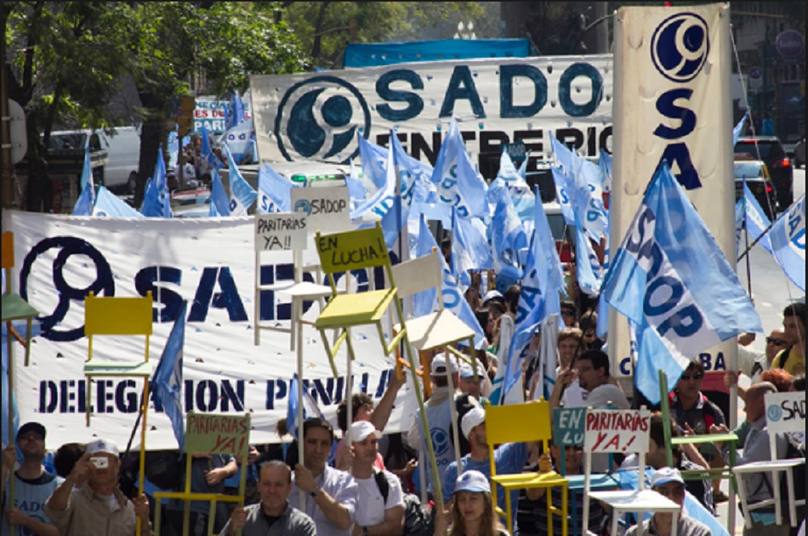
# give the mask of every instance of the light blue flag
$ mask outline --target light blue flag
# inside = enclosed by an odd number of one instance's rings
[[[738,123],[734,127],[732,132],[733,142],[733,146],[736,144],[742,135],[745,128],[746,124],[749,114],[748,110],[741,118]]]
[[[741,246],[743,234],[743,230],[746,208],[746,201],[744,195],[736,201],[735,210],[735,223],[736,245],[736,256],[738,256]],[[767,235],[766,239],[768,239]]]
[[[143,202],[140,210],[143,215],[147,217],[157,217],[170,218],[174,216],[170,205],[170,195],[168,189],[165,161],[163,156],[162,147],[158,147],[158,153],[155,165],[154,174],[147,184]]]
[[[750,245],[761,235],[767,232],[771,224],[771,222],[757,200],[747,186],[744,182],[743,188],[744,214],[747,231]],[[768,252],[772,254],[771,240],[768,234],[758,241],[759,245]]]
[[[396,171],[393,154],[392,146],[384,150],[386,161],[380,169],[376,164],[376,153],[370,142],[364,142],[369,151],[373,151],[373,159],[366,164],[363,158],[363,166],[365,177],[380,172],[384,173],[383,181],[372,180],[379,187],[374,193],[360,203],[351,213],[351,219],[359,219],[368,213],[372,213],[382,219],[394,205],[396,181]]]
[[[484,331],[471,307],[465,298],[456,277],[442,255],[440,256],[443,278],[441,293],[445,308],[450,311],[475,332],[474,343],[476,349],[482,348],[487,344]],[[419,230],[418,251],[431,251],[433,247],[440,251],[435,240],[424,221]]]
[[[437,293],[435,289],[428,289],[413,295],[413,313],[415,317],[427,315],[434,310],[437,297]],[[435,245],[435,241],[427,224],[425,218],[422,214],[419,219],[419,232],[415,250],[415,257],[422,257],[431,254]],[[438,253],[440,256],[440,249]]]
[[[609,304],[629,319],[636,329],[638,353],[635,384],[652,404],[658,403],[660,398],[658,372],[663,371],[667,377],[668,387],[673,388],[690,361],[690,357],[722,341],[731,339],[743,332],[762,332],[761,321],[736,274],[667,165],[663,163],[657,169],[634,219],[604,278],[603,291]]]
[[[521,280],[521,265],[518,254],[520,250],[528,246],[527,236],[519,218],[511,203],[510,196],[506,191],[497,204],[491,222],[488,227],[489,239],[494,251],[494,267],[497,272],[501,271],[504,266],[510,266],[518,270]]]
[[[538,280],[538,288],[542,296],[546,297],[546,302],[547,315],[560,315],[560,295],[566,296],[566,288],[564,282],[563,271],[548,220],[546,216],[540,196],[537,191],[535,196],[534,215],[534,233],[531,251],[534,257]],[[517,312],[517,324],[521,321]]]
[[[181,452],[184,446],[184,425],[182,404],[183,364],[185,325],[187,309],[187,302],[183,301],[180,312],[173,326],[158,364],[153,374],[151,385],[154,401],[161,406],[164,412],[171,422],[174,434]]]
[[[101,217],[124,218],[143,218],[144,216],[124,201],[112,193],[102,185],[98,189],[97,198],[92,213],[93,216]]]
[[[558,165],[562,167],[564,175],[569,176],[573,176],[577,167],[576,161],[578,157],[575,153],[557,139],[551,131],[550,136],[553,155]]]
[[[603,179],[603,189],[606,191],[611,191],[612,177],[613,156],[604,150],[601,150],[599,156],[598,163]]]
[[[556,198],[561,210],[562,215],[567,226],[575,226],[575,220],[572,203],[572,197],[573,185],[572,178],[566,175],[562,167],[558,166],[551,166],[551,171],[556,189]]]
[[[806,244],[805,231],[805,194],[795,201],[787,210],[782,213],[772,226],[769,233],[773,255],[787,276],[800,290],[805,291],[805,248]]]
[[[359,147],[360,160],[364,176],[379,190],[384,189],[387,177],[386,174],[388,154],[388,149],[372,143],[360,134],[357,134]]]
[[[173,130],[168,133],[167,145],[168,157],[168,165],[169,169],[175,169],[177,166],[177,162],[179,150],[179,142],[177,130]]]
[[[246,215],[248,211],[256,201],[257,197],[257,192],[253,188],[243,177],[229,149],[225,146],[225,153],[227,157],[229,169],[228,175],[231,194],[229,204],[230,210],[230,214],[234,216]]]
[[[212,176],[211,187],[211,193],[209,211],[209,217],[225,217],[230,215],[229,203],[226,192],[218,172],[214,167],[211,171]]]
[[[602,274],[600,263],[588,237],[583,231],[577,213],[576,220],[577,224],[574,228],[575,238],[575,252],[576,274],[577,283],[582,291],[590,297],[594,297],[598,295],[600,291]]]
[[[258,194],[258,210],[260,213],[281,212],[287,212],[291,211],[291,191],[293,187],[293,183],[281,175],[276,171],[266,162],[262,162],[259,169],[258,182],[259,191]]]
[[[456,208],[453,212],[451,249],[452,268],[460,283],[466,288],[470,283],[469,270],[484,269],[494,269],[494,262],[491,249],[484,235],[474,223],[472,219],[466,219],[459,217],[459,212]]]
[[[608,334],[608,318],[609,308],[608,303],[603,292],[601,292],[598,297],[597,312],[596,336],[604,341]]]
[[[600,169],[597,165],[582,158],[578,158],[578,166],[574,180],[574,186],[575,190],[572,194],[573,211],[583,224],[585,232],[594,240],[598,241],[602,238],[608,238],[608,228],[609,222],[608,213],[603,203],[603,196],[602,175]]]
[[[391,136],[392,147],[401,185],[401,194],[404,205],[408,208],[414,203],[435,202],[437,190],[431,182],[431,178],[434,171],[432,167],[410,156],[404,150],[397,136]]]
[[[210,167],[218,170],[224,167],[220,159],[215,154],[212,149],[210,142],[209,134],[206,127],[202,126],[199,131],[201,143],[200,144],[200,155],[205,158]]]
[[[227,129],[231,129],[237,126],[244,121],[244,106],[243,101],[238,91],[234,89],[229,105],[226,109],[226,125]]]
[[[297,432],[298,424],[297,419],[299,403],[298,396],[298,389],[302,388],[300,387],[298,377],[295,373],[290,381],[287,393],[287,404],[286,427],[287,431],[292,437],[297,438]]]
[[[73,210],[72,215],[91,215],[95,199],[95,192],[92,174],[89,150],[85,148],[84,160],[80,180],[81,191]]]
[[[453,120],[448,133],[441,146],[431,180],[437,187],[439,200],[455,208],[460,218],[478,217],[485,220],[488,215],[488,207],[486,201],[487,186],[484,180],[476,171],[466,151],[457,123]]]
[[[226,131],[220,139],[220,142],[227,146],[233,157],[237,163],[241,163],[248,158],[252,159],[253,155],[253,144],[255,137],[254,127],[252,119],[242,122]]]

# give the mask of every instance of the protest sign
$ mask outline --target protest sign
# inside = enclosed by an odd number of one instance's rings
[[[185,451],[191,454],[205,454],[226,453],[231,454],[238,458],[242,458],[249,451],[250,420],[249,413],[242,416],[232,415],[189,413],[186,418]]]
[[[381,233],[375,228],[371,228],[336,234],[319,236],[316,244],[323,270],[327,272],[335,272],[351,270],[366,266],[381,266],[385,263],[388,252]]]
[[[804,392],[789,392],[775,393],[772,392],[764,394],[764,398],[766,409],[766,420],[769,433],[790,432],[804,432],[805,426],[806,400]]]
[[[584,449],[593,453],[608,453],[643,452],[648,451],[650,412],[641,410],[599,410],[591,409],[586,413],[585,426]]]
[[[348,188],[344,186],[326,186],[322,187],[296,188],[291,189],[292,212],[303,213],[307,216],[307,228],[313,232],[319,231],[326,232],[341,231],[350,228],[350,206]]]
[[[268,214],[257,214],[255,218],[255,251],[277,251],[302,250],[306,246],[307,219],[305,215],[290,213],[272,213]]]
[[[576,408],[554,408],[552,416],[553,443],[558,446],[578,446],[583,444],[584,440],[584,427],[586,407],[578,407]]]

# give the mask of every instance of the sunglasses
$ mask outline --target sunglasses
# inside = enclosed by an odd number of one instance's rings
[[[770,337],[766,337],[766,342],[767,344],[771,344],[779,346],[785,346],[787,343],[787,341],[781,339]]]
[[[561,313],[564,316],[574,316],[575,314],[575,312],[570,310],[562,310]]]
[[[699,380],[703,378],[705,374],[701,373],[695,373],[697,374],[689,375],[682,375],[681,378],[683,380]]]

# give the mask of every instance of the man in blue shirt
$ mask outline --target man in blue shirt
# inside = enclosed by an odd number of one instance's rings
[[[23,455],[23,462],[14,473],[14,506],[9,508],[6,498],[8,482],[15,463],[16,453],[13,445],[7,447],[3,452],[2,467],[3,513],[7,520],[15,525],[14,535],[26,536],[31,535],[58,536],[58,530],[50,521],[43,511],[44,504],[62,480],[54,475],[46,472],[42,463],[46,452],[45,445],[46,428],[37,422],[29,422],[20,427],[16,437],[16,443]],[[2,536],[8,535],[8,524],[4,521],[2,525]]]

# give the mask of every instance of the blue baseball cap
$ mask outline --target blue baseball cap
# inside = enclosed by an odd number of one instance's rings
[[[454,492],[455,494],[462,491],[476,493],[491,493],[491,488],[490,483],[485,475],[479,471],[473,470],[467,470],[460,475],[456,480]]]

